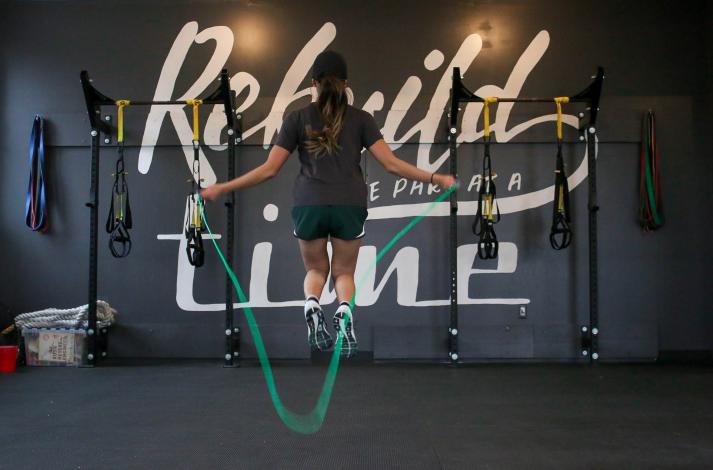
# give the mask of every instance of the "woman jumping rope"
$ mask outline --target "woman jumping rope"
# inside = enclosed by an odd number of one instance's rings
[[[312,349],[327,350],[333,346],[333,339],[327,328],[319,300],[330,273],[340,302],[333,318],[334,331],[343,333],[341,356],[352,357],[358,349],[350,302],[355,290],[354,274],[367,213],[367,190],[360,164],[362,150],[366,148],[388,172],[400,177],[449,188],[457,182],[451,175],[429,173],[397,158],[386,143],[373,117],[368,113],[347,104],[347,66],[343,56],[333,51],[324,51],[317,56],[312,67],[312,85],[318,89],[317,102],[288,114],[266,161],[262,165],[228,182],[213,185],[200,192],[204,199],[215,200],[225,193],[257,185],[275,176],[293,151],[297,148],[301,167],[294,184],[292,216],[301,254],[306,271],[304,282],[305,307],[304,312],[308,328],[308,341]],[[330,267],[327,249],[328,238],[332,244],[333,253]]]

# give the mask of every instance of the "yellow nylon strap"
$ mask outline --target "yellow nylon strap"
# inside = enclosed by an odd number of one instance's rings
[[[490,120],[489,103],[497,103],[498,100],[497,97],[485,97],[484,100],[484,133],[485,137],[490,137]]]
[[[564,190],[563,186],[559,186],[559,195],[558,212],[563,213],[564,213]]]
[[[554,101],[557,107],[557,138],[561,141],[563,137],[562,126],[562,103],[569,103],[569,97],[554,97]]]
[[[116,104],[118,108],[118,112],[117,135],[117,139],[119,143],[123,143],[124,139],[124,135],[123,112],[123,108],[130,105],[130,100],[117,100]]]
[[[202,221],[201,212],[202,210],[200,204],[197,202],[193,202],[194,206],[193,217],[192,223],[196,228],[200,229],[201,227]]]
[[[485,214],[488,220],[492,221],[493,219],[493,206],[492,195],[487,195],[485,198]]]
[[[199,138],[199,117],[198,112],[199,106],[204,102],[200,99],[192,99],[186,101],[187,104],[193,106],[193,140],[198,142]]]

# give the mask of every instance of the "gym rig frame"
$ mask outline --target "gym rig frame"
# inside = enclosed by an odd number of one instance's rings
[[[583,124],[584,113],[579,114],[579,129],[581,137],[586,140],[588,160],[588,230],[589,274],[589,323],[580,327],[581,354],[592,364],[599,359],[598,344],[599,329],[598,324],[598,313],[597,212],[599,208],[597,203],[596,156],[596,123],[604,77],[603,67],[598,67],[597,73],[588,87],[576,95],[569,97],[569,103],[586,103],[589,116],[588,122]],[[449,359],[451,364],[458,364],[458,307],[457,246],[457,214],[458,208],[457,189],[450,194],[449,236],[450,240],[449,254],[450,268],[450,321],[448,332]],[[457,177],[457,144],[456,140],[458,119],[461,102],[484,102],[484,97],[478,96],[464,86],[459,67],[454,67],[453,71],[448,129],[450,172],[452,176]],[[498,98],[498,102],[553,103],[553,98]]]
[[[98,236],[98,205],[100,138],[103,133],[104,142],[109,144],[114,130],[110,123],[112,117],[108,115],[101,119],[101,106],[116,106],[116,100],[108,97],[100,92],[94,87],[87,71],[81,71],[80,77],[86,104],[90,126],[91,146],[90,198],[86,205],[90,211],[89,233],[90,237],[89,258],[88,303],[87,354],[84,362],[90,367],[97,365],[99,357],[107,357],[108,331],[104,328],[97,332],[97,272],[98,258],[97,254]],[[235,114],[234,93],[230,88],[230,82],[227,70],[223,69],[220,74],[218,87],[210,94],[202,100],[204,104],[223,104],[226,117],[228,140],[228,159],[227,166],[229,179],[235,178],[235,163],[236,145],[242,142],[241,116]],[[230,278],[226,273],[225,320],[225,346],[224,367],[238,366],[240,358],[240,329],[234,323],[233,288]],[[235,195],[230,193],[225,204],[227,211],[227,254],[226,259],[231,269],[233,265]],[[132,101],[130,106],[175,105],[186,105],[185,101]]]

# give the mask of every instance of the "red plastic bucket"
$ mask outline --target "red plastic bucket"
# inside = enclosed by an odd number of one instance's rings
[[[16,367],[18,351],[18,346],[0,346],[0,373],[10,373],[16,371]]]

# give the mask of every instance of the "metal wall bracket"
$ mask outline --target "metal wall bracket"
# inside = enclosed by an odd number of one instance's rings
[[[106,113],[102,118],[102,122],[109,127],[102,129],[101,140],[104,145],[110,145],[113,141],[113,134],[115,130],[112,125],[112,116]],[[110,132],[105,132],[108,130]]]
[[[580,344],[581,356],[587,358],[591,355],[591,335],[588,326],[582,326],[580,329]]]
[[[598,341],[599,329],[596,327],[590,328],[587,326],[582,326],[580,329],[580,339],[581,353],[582,357],[588,357],[592,363],[599,360]]]

